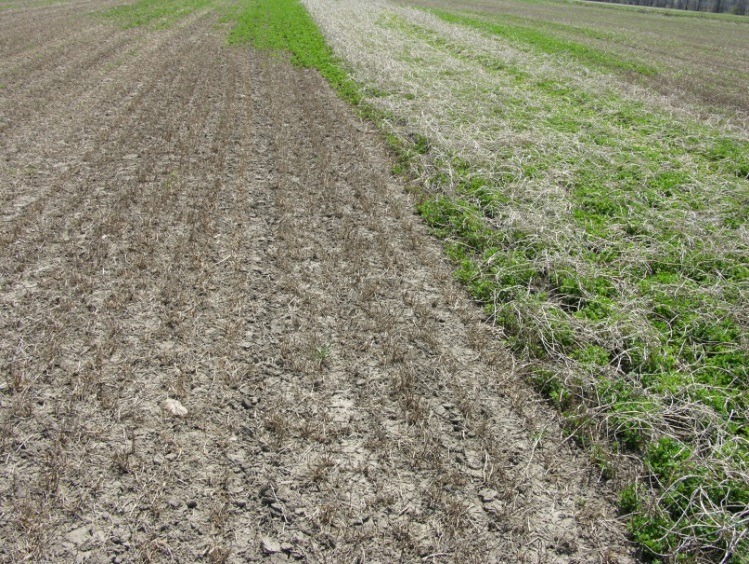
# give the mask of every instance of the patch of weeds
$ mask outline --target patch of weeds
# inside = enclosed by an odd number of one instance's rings
[[[652,559],[669,553],[668,547],[677,543],[677,536],[669,533],[669,525],[673,524],[658,504],[654,503],[649,491],[646,487],[635,484],[626,487],[620,495],[620,507],[623,512],[630,515],[628,530],[637,543],[642,547],[645,553]]]
[[[479,251],[495,247],[497,242],[501,240],[502,236],[491,229],[484,220],[484,215],[469,200],[439,196],[427,200],[418,207],[420,213],[437,235],[443,237],[459,237],[463,246],[474,251]],[[464,257],[455,255],[453,259],[461,259]]]
[[[572,352],[571,357],[584,365],[599,366],[604,366],[608,365],[610,360],[608,351],[602,347],[597,345],[589,344]]]
[[[550,398],[560,411],[564,412],[571,406],[574,396],[565,384],[563,380],[552,371],[547,369],[536,369],[531,374],[531,381],[539,390]]]
[[[321,369],[328,364],[331,354],[331,349],[328,345],[323,345],[316,348],[314,353],[315,361],[319,369]]]
[[[733,202],[732,209],[725,214],[723,221],[723,226],[735,230],[739,229],[747,225],[749,221],[749,200],[738,198]]]
[[[701,470],[699,481],[689,477],[695,468],[676,457],[667,480],[657,458],[664,428],[661,418],[665,407],[657,398],[661,394],[711,409],[722,429],[746,445],[746,422],[738,415],[746,412],[749,357],[746,351],[746,331],[725,308],[743,294],[730,291],[731,285],[745,282],[747,258],[744,252],[715,252],[659,225],[658,217],[646,224],[639,216],[647,209],[672,211],[683,204],[674,196],[692,178],[679,170],[591,183],[572,193],[579,206],[572,214],[595,242],[604,241],[602,248],[577,250],[576,269],[539,265],[535,259],[549,251],[520,230],[495,230],[489,221],[514,203],[503,193],[504,185],[471,174],[470,166],[458,167],[457,196],[438,196],[423,203],[419,210],[437,235],[449,240],[448,255],[456,262],[456,276],[504,329],[511,349],[536,360],[570,359],[589,369],[612,368],[627,379],[599,381],[593,401],[582,398],[564,380],[552,374],[534,375],[536,385],[571,422],[580,416],[573,407],[588,400],[604,412],[609,434],[624,451],[646,455],[646,466],[659,480],[659,488],[625,492],[622,505],[634,508],[630,526],[637,541],[650,556],[674,553],[688,537],[693,549],[720,556],[713,546],[729,548],[718,529],[705,523],[725,519],[724,527],[736,534],[743,491],[736,483]],[[619,288],[624,285],[641,309],[637,313],[641,329],[647,337],[625,335],[621,347],[612,341],[591,342],[576,330],[576,321],[597,332],[626,315]],[[618,271],[620,257],[641,245],[643,239],[655,250],[643,264],[645,270]],[[736,468],[742,457],[736,452],[706,451],[700,468]],[[711,517],[695,508],[695,496],[704,501]],[[627,194],[624,189],[634,190],[640,184],[645,194]],[[592,265],[591,273],[580,267],[579,258]],[[610,465],[600,464],[602,473],[610,473]],[[715,290],[724,285],[729,289],[722,293]]]
[[[731,521],[738,523],[746,519],[745,513],[749,503],[749,485],[732,477],[720,470],[702,465],[693,455],[693,450],[687,445],[673,437],[665,437],[649,446],[644,457],[645,464],[660,483],[662,492],[656,514],[653,507],[648,511],[641,511],[652,518],[654,513],[657,518],[654,523],[644,525],[641,531],[632,526],[632,531],[636,538],[654,554],[666,554],[675,550],[679,539],[672,535],[663,535],[662,530],[677,530],[683,527],[695,528],[702,537],[714,539],[717,544],[727,524],[730,532]],[[642,510],[645,502],[641,493],[634,488],[630,488],[622,494],[621,502],[623,510],[632,511]],[[736,551],[729,561],[742,562],[742,549],[746,551],[746,539],[740,536],[729,539]],[[704,521],[704,513],[708,508],[724,512],[726,522]],[[715,550],[714,555],[718,559],[722,552]]]
[[[606,449],[597,444],[593,444],[590,448],[590,459],[593,464],[600,472],[601,477],[605,480],[609,480],[615,477],[616,473],[616,469],[615,460]]]
[[[749,180],[749,142],[724,137],[717,139],[704,151],[704,155],[715,167],[719,172],[731,174],[743,179]]]

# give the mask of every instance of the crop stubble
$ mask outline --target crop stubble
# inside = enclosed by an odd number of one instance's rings
[[[0,201],[0,372],[0,556],[3,560],[92,558],[238,561],[274,552],[313,561],[426,557],[447,560],[627,561],[629,551],[613,511],[582,458],[562,440],[554,416],[515,378],[509,358],[452,280],[439,248],[411,213],[411,203],[390,176],[383,147],[367,126],[357,121],[316,75],[246,49],[224,47],[214,14],[196,14],[165,31],[118,30],[84,14],[104,6],[85,3],[5,11],[0,76]],[[176,419],[160,408],[166,398],[179,399],[189,413]]]

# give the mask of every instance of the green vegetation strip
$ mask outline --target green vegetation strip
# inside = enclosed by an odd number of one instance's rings
[[[204,10],[216,6],[218,0],[138,0],[134,3],[117,6],[108,10],[103,13],[104,17],[112,20],[125,29],[143,26],[151,26],[158,29],[168,28],[177,21],[197,11]]]
[[[582,64],[600,69],[631,72],[647,75],[656,74],[657,70],[653,67],[636,61],[626,60],[587,45],[553,34],[551,30],[552,25],[534,26],[530,20],[523,25],[511,22],[520,19],[502,15],[501,21],[489,21],[484,18],[440,10],[430,10],[430,12],[447,22],[471,27],[485,33],[495,35],[517,44],[525,45],[541,53],[556,55],[565,55]],[[589,35],[594,34],[593,30],[582,30],[557,24],[556,28],[575,33]]]
[[[440,163],[431,178],[433,191],[444,194],[422,203],[421,212],[438,235],[448,240],[447,251],[458,266],[457,276],[507,333],[510,346],[533,363],[532,377],[564,413],[576,437],[594,450],[604,472],[612,472],[594,441],[602,433],[614,439],[621,450],[640,454],[652,476],[651,484],[632,485],[623,493],[622,508],[631,514],[631,532],[650,555],[699,552],[718,558],[728,553],[737,561],[749,557],[746,528],[749,518],[749,423],[749,340],[746,304],[749,281],[749,248],[745,235],[749,213],[749,142],[729,137],[695,123],[686,123],[615,94],[595,97],[561,80],[535,77],[521,69],[456,43],[444,35],[395,19],[387,22],[449,56],[475,63],[497,76],[497,84],[521,83],[524,97],[503,97],[502,122],[545,143],[550,139],[566,140],[568,145],[512,146],[497,155],[524,163],[518,171],[482,175],[476,170],[492,170],[486,163],[468,163],[456,158]],[[564,177],[565,196],[558,203],[570,208],[560,223],[549,208],[548,236],[541,235],[537,225],[512,220],[539,205],[533,198],[556,182]]]
[[[257,48],[290,54],[292,63],[303,68],[316,68],[343,98],[356,105],[362,100],[358,87],[348,76],[303,6],[297,0],[253,0],[243,3],[230,17],[237,23],[229,35],[230,44],[250,43]]]

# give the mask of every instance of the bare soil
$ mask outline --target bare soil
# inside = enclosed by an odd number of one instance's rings
[[[81,2],[3,11],[0,17],[0,556],[3,561],[278,561],[629,562],[632,552],[600,477],[560,431],[554,415],[517,376],[510,356],[453,279],[439,247],[416,217],[403,186],[389,175],[391,164],[379,137],[341,102],[318,75],[249,49],[226,47],[215,14],[198,14],[165,31],[120,30],[89,14],[105,4]],[[188,413],[180,417],[164,409],[166,399],[178,400]]]

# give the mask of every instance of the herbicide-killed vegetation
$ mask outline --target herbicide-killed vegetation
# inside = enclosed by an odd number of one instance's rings
[[[621,509],[629,515],[630,530],[648,555],[742,561],[749,557],[749,142],[746,131],[749,26],[740,18],[667,17],[667,13],[564,2],[419,2],[420,8],[385,2],[304,1],[337,53],[364,87],[363,104],[375,109],[401,159],[400,169],[411,175],[423,200],[419,209],[456,264],[456,275],[504,332],[505,340],[525,362],[527,374],[565,415],[570,435],[586,446],[603,474],[622,481]],[[617,474],[618,459],[638,456],[644,467],[638,475]]]

